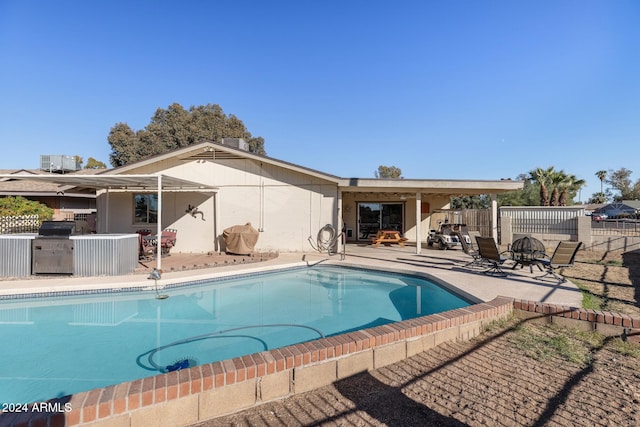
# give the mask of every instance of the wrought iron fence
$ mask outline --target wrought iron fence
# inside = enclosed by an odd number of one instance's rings
[[[592,222],[592,227],[591,231],[592,235],[603,236],[640,236],[640,220],[635,219],[608,219],[600,222]]]

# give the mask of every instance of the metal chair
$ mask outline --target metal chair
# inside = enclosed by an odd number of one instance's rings
[[[508,274],[500,267],[504,262],[510,259],[510,257],[503,256],[499,250],[495,240],[491,237],[486,237],[476,236],[476,240],[480,257],[482,262],[485,262],[491,267],[482,273],[496,275],[505,276]]]
[[[483,266],[483,262],[482,258],[478,250],[474,245],[470,235],[465,227],[456,233],[460,240],[463,251],[468,255],[472,257],[472,260],[466,263],[463,267]]]
[[[540,280],[542,280],[547,276],[551,276],[563,283],[568,279],[556,273],[556,269],[570,267],[574,265],[577,253],[583,242],[559,242],[551,258],[547,260],[543,259],[539,260],[539,264],[546,268],[547,271],[544,275],[535,277]]]

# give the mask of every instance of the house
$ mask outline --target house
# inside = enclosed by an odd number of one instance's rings
[[[75,215],[85,216],[95,212],[96,207],[95,203],[96,197],[95,191],[80,188],[65,190],[57,183],[41,178],[48,176],[54,178],[58,175],[41,169],[13,169],[9,170],[0,170],[0,197],[21,196],[30,200],[39,202],[54,210],[54,219],[64,219],[69,218],[73,219]],[[84,169],[66,175],[78,176],[95,173],[95,170]],[[33,176],[33,181],[25,177]]]
[[[596,210],[594,213],[604,214],[607,218],[612,218],[620,216],[631,215],[635,214],[638,210],[637,208],[623,202],[613,202],[605,205]]]
[[[640,200],[622,200],[622,203],[626,205],[636,209],[636,211],[640,211]]]
[[[174,228],[178,230],[177,242],[172,251],[200,253],[224,250],[222,230],[234,225],[250,223],[260,232],[256,251],[307,251],[312,249],[312,242],[325,225],[330,224],[337,230],[345,228],[349,241],[371,241],[369,234],[372,229],[395,229],[411,241],[425,241],[431,215],[435,210],[448,208],[451,195],[491,194],[493,202],[493,224],[497,223],[496,194],[522,188],[522,182],[507,180],[484,181],[464,180],[344,178],[269,157],[258,155],[245,150],[241,140],[235,145],[203,142],[79,179],[67,175],[55,177],[55,182],[64,186],[65,191],[84,192],[91,188],[96,190],[97,233],[132,233],[142,229]]]

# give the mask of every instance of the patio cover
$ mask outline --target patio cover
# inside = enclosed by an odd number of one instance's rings
[[[40,181],[57,184],[66,188],[90,189],[97,190],[95,189],[154,190],[170,191],[183,190],[189,191],[206,190],[216,190],[217,188],[208,185],[166,175],[146,174],[117,175],[103,174],[45,174],[41,175],[27,174],[6,174],[0,176],[0,180],[19,180]]]
[[[0,180],[22,180],[39,181],[57,184],[61,186],[60,191],[63,192],[71,188],[79,189],[129,191],[136,191],[145,190],[158,192],[158,208],[157,235],[160,236],[162,232],[162,192],[173,191],[191,191],[216,192],[217,187],[191,181],[162,174],[106,174],[45,174],[41,175],[25,174],[8,174],[0,175]],[[161,270],[161,248],[158,244],[157,253],[157,268]]]

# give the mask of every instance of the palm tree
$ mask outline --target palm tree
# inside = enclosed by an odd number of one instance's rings
[[[550,177],[555,171],[553,165],[547,169],[538,168],[533,170],[529,172],[531,180],[536,182],[540,187],[540,206],[549,206],[549,197],[547,185],[550,183]]]
[[[549,204],[551,206],[560,206],[559,200],[560,196],[560,189],[567,177],[563,170],[558,171],[550,171],[549,175],[549,179],[550,183],[553,187],[551,197]]]
[[[601,183],[601,194],[604,194],[603,188],[603,184],[605,180],[607,175],[607,171],[603,170],[600,170],[595,173],[596,176],[600,179]]]
[[[579,179],[574,175],[566,175],[565,180],[560,184],[561,190],[559,198],[559,206],[566,206],[566,203],[568,196],[570,193],[574,194],[582,188],[586,184],[586,180]]]

